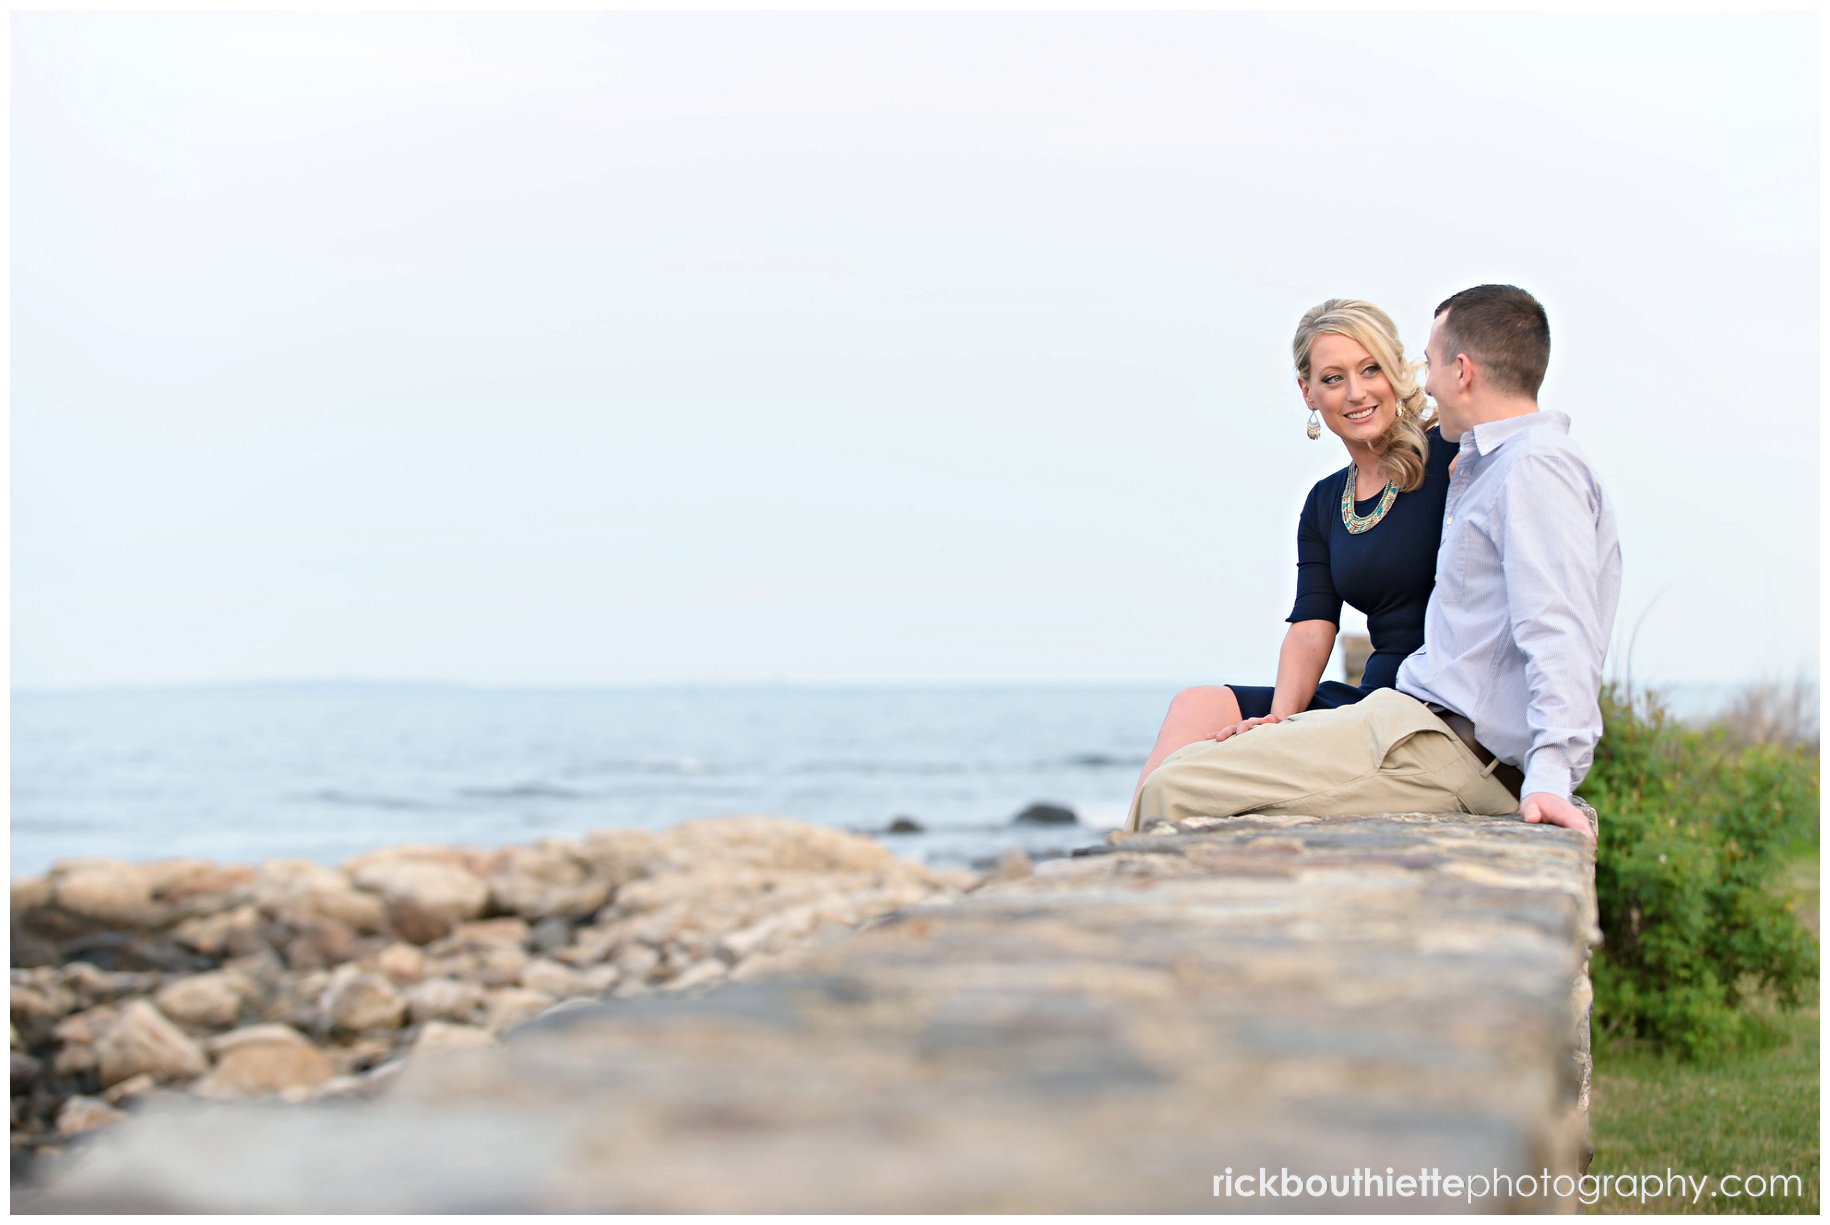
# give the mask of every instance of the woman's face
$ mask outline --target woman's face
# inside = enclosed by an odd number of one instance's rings
[[[1338,333],[1322,333],[1311,345],[1311,377],[1299,382],[1307,401],[1319,412],[1328,429],[1346,442],[1370,444],[1389,430],[1396,416],[1396,395],[1386,374],[1367,350],[1354,339]]]

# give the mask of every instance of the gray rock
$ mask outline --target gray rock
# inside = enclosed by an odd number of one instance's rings
[[[1043,803],[1031,804],[1012,819],[1012,825],[1072,825],[1078,823],[1076,814],[1070,809],[1062,806]]]

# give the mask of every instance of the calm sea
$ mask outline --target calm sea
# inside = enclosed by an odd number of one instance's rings
[[[602,828],[663,828],[693,817],[764,812],[875,834],[906,815],[924,832],[884,838],[899,854],[936,863],[983,863],[1015,845],[1040,856],[1095,841],[1120,823],[1159,718],[1176,686],[816,687],[683,687],[582,690],[374,684],[300,684],[13,694],[11,868],[14,876],[40,873],[61,856],[102,855],[141,859],[188,855],[235,862],[296,855],[332,864],[365,850],[410,841],[495,846]],[[1014,827],[1012,817],[1038,801],[1070,807],[1080,820],[1072,827]],[[1679,714],[1705,711],[1726,689],[1691,686],[1672,694]]]
[[[729,813],[773,814],[867,832],[883,831],[898,815],[912,817],[925,832],[885,838],[899,854],[938,863],[982,862],[1013,846],[1048,854],[1098,840],[1120,822],[1171,687],[689,687],[586,690],[477,688],[427,685],[309,684],[67,692],[13,694],[11,868],[14,877],[41,872],[60,856],[103,855],[140,859],[190,855],[234,862],[295,855],[333,864],[364,850],[409,841],[494,846],[602,828],[663,828],[687,819]],[[1015,827],[1011,818],[1037,801],[1068,806],[1079,815],[1076,827]]]

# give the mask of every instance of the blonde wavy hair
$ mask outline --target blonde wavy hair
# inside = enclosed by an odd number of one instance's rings
[[[1392,426],[1374,444],[1383,473],[1403,493],[1421,487],[1427,470],[1428,442],[1425,431],[1433,422],[1433,411],[1416,379],[1422,363],[1407,362],[1395,325],[1387,314],[1369,302],[1356,299],[1328,299],[1305,313],[1294,336],[1293,353],[1298,374],[1306,382],[1310,379],[1312,346],[1319,335],[1330,332],[1348,337],[1366,349],[1388,377],[1398,401]]]

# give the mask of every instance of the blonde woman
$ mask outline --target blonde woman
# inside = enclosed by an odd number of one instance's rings
[[[1394,686],[1399,663],[1422,644],[1425,608],[1432,588],[1454,446],[1444,442],[1426,414],[1426,400],[1389,316],[1369,302],[1332,298],[1304,314],[1292,343],[1298,386],[1310,414],[1307,435],[1316,440],[1324,427],[1342,441],[1351,463],[1314,485],[1299,521],[1296,598],[1273,686],[1211,685],[1185,689],[1173,699],[1137,785],[1178,748],[1206,739],[1221,740],[1301,711],[1348,705],[1378,688]],[[1335,641],[1343,600],[1365,613],[1373,649],[1359,688],[1321,678]],[[1137,827],[1134,803],[1129,827]]]

